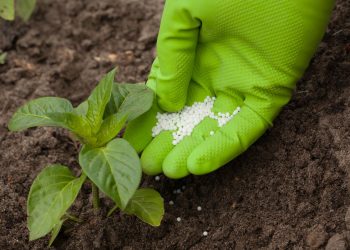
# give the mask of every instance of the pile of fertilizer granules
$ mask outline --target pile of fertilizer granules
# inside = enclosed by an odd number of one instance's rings
[[[207,117],[217,120],[218,123],[218,127],[222,127],[228,122],[236,115],[240,112],[240,107],[238,107],[231,113],[220,113],[215,114],[212,110],[214,103],[216,98],[207,96],[203,102],[196,102],[191,106],[185,106],[181,111],[173,113],[158,113],[156,117],[157,119],[157,124],[153,127],[152,132],[152,136],[155,137],[163,131],[173,131],[172,135],[173,137],[173,145],[178,144],[185,136],[189,136],[192,132],[195,127],[203,120]],[[213,135],[214,133],[212,130],[209,135]]]

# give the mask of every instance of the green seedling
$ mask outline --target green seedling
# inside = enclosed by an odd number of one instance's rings
[[[4,54],[3,52],[2,54],[0,50],[0,64],[5,64],[7,55],[8,54],[4,52]]]
[[[68,100],[56,97],[44,97],[33,100],[18,109],[14,114],[9,123],[9,130],[14,131],[20,131],[28,128],[40,126],[48,126],[61,127],[69,130],[73,137],[80,141],[82,145],[79,155],[79,163],[83,171],[77,178],[68,167],[58,164],[51,165],[44,169],[35,179],[30,190],[27,203],[28,225],[31,241],[40,238],[51,232],[50,245],[59,232],[65,220],[74,218],[67,211],[76,198],[84,182],[90,180],[92,186],[93,204],[95,208],[99,208],[99,190],[104,193],[115,202],[116,207],[127,214],[134,215],[152,226],[159,226],[164,213],[163,199],[157,191],[145,188],[139,188],[142,172],[139,156],[130,144],[126,140],[117,137],[120,132],[129,122],[150,109],[153,101],[153,92],[143,85],[137,84],[114,84],[115,70],[106,74],[88,98],[75,109]]]
[[[24,22],[28,21],[35,8],[36,2],[36,0],[1,0],[0,3],[0,15],[3,19],[11,21],[15,19],[15,14],[17,14]]]
[[[15,15],[14,0],[1,0],[0,3],[0,17],[1,17],[6,20],[10,20],[8,21],[14,20]]]

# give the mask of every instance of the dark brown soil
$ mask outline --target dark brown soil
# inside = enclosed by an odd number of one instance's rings
[[[162,176],[160,183],[149,177],[144,177],[144,186],[154,186],[165,197],[166,215],[160,228],[153,228],[131,217],[117,213],[106,219],[106,208],[99,213],[94,213],[89,202],[90,190],[88,184],[84,187],[72,210],[73,214],[84,220],[81,225],[69,225],[54,244],[57,249],[261,249],[294,249],[323,248],[328,244],[329,250],[336,244],[346,246],[347,237],[350,233],[350,213],[345,221],[345,215],[350,205],[350,68],[350,4],[348,0],[339,0],[327,33],[310,67],[298,86],[293,99],[277,119],[274,127],[244,154],[226,166],[212,174],[200,177],[193,176],[177,181],[167,179]],[[118,81],[137,82],[145,80],[154,56],[154,49],[162,5],[162,0],[107,0],[103,1],[63,0],[41,0],[31,20],[26,24],[19,21],[12,23],[0,22],[0,49],[8,53],[7,63],[0,68],[0,249],[41,249],[47,246],[47,238],[28,243],[28,232],[26,228],[26,199],[31,183],[40,170],[50,163],[60,163],[68,165],[77,170],[77,151],[64,130],[48,128],[31,129],[22,133],[9,133],[6,127],[9,118],[17,107],[30,99],[42,96],[59,96],[69,98],[75,105],[85,98],[101,76],[115,65],[119,67]],[[185,185],[186,189],[180,194],[173,194],[173,190]],[[112,206],[108,199],[102,199],[106,207]],[[202,237],[203,231],[208,231],[208,237]],[[196,207],[201,205],[202,211],[198,212]],[[175,205],[167,204],[172,199]],[[181,216],[181,223],[175,220]]]

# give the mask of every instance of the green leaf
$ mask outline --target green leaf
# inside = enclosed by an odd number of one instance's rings
[[[44,169],[37,177],[32,184],[29,194],[27,204],[28,226],[30,233],[30,240],[34,240],[44,236],[50,232],[54,227],[60,223],[62,217],[75,200],[86,178],[87,177],[83,174],[78,178],[75,177],[67,167],[56,164],[57,165],[52,165]]]
[[[75,113],[81,115],[86,116],[88,108],[88,103],[89,102],[85,101],[83,102],[74,109]]]
[[[102,123],[102,120],[105,108],[110,99],[111,95],[112,87],[114,81],[115,75],[115,69],[106,74],[103,78],[99,83],[87,100],[88,104],[88,108],[87,111],[86,116],[89,121],[93,131],[95,134],[99,129]]]
[[[159,226],[163,217],[164,213],[164,203],[163,199],[160,194],[156,191],[152,189],[140,189],[136,191],[125,210],[126,213],[130,214],[135,215],[140,219],[145,222],[153,226]]]
[[[119,117],[119,115],[114,114],[116,115],[111,115],[111,116],[104,120],[99,131],[96,136],[97,140],[97,145],[102,146],[103,146],[111,140],[115,138],[124,126],[126,122],[127,118],[127,116]]]
[[[6,20],[14,20],[15,15],[14,8],[14,0],[1,0],[0,3],[0,17],[4,18]]]
[[[84,143],[95,144],[96,140],[92,135],[91,127],[89,121],[83,116],[73,113],[73,108],[70,102],[65,99],[53,97],[44,97],[31,101],[19,109],[14,115],[10,121],[9,125],[9,129],[13,131],[23,130],[23,129],[36,126],[56,126],[65,128],[71,131]]]
[[[47,116],[58,126],[65,128],[69,130],[82,139],[91,140],[92,140],[91,135],[91,129],[90,125],[88,121],[84,116],[78,115],[74,113],[49,113]]]
[[[124,139],[117,138],[108,143],[105,147],[97,148],[92,148],[88,146],[83,147],[79,155],[79,162],[83,170],[89,178],[91,180],[98,186],[98,188],[112,199],[123,209],[124,209],[131,198],[134,194],[140,184],[142,172],[140,161],[138,155],[130,144]]]
[[[5,64],[6,60],[7,54],[5,51],[4,53],[0,53],[0,64]]]
[[[112,91],[112,97],[108,106],[108,112],[111,113],[116,113],[116,112],[120,115],[128,115],[128,121],[133,120],[147,111],[151,108],[153,101],[154,96],[153,91],[148,88],[143,84],[114,84]]]
[[[43,97],[31,101],[24,105],[16,111],[10,121],[8,126],[11,131],[18,131],[26,129],[31,127],[42,126],[60,126],[60,124],[52,120],[48,115],[54,113],[68,113],[73,111],[73,107],[69,101],[65,99],[56,97]]]
[[[56,239],[61,229],[63,224],[66,219],[62,219],[64,220],[60,220],[58,224],[55,225],[51,232],[51,236],[50,238],[49,245],[48,244],[49,248],[53,243],[55,239]]]
[[[16,9],[18,16],[20,16],[24,22],[28,21],[35,8],[36,2],[36,0],[16,0]]]

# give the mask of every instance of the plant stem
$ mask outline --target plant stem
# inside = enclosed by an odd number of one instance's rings
[[[92,190],[92,194],[93,198],[92,196],[93,207],[94,209],[98,209],[100,208],[100,204],[99,191],[97,186],[91,181]]]
[[[81,223],[82,221],[76,217],[67,213],[65,215],[67,219],[69,219],[78,223]]]
[[[108,212],[107,217],[111,216],[112,214],[118,207],[116,204],[112,209]]]

